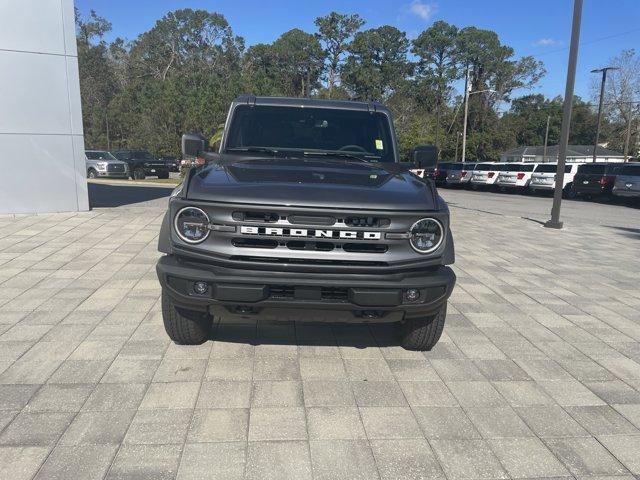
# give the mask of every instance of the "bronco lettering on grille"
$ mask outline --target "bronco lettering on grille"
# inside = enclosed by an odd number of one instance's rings
[[[381,232],[360,231],[320,229],[282,228],[274,227],[240,226],[240,234],[253,235],[280,236],[301,237],[326,238],[354,239],[371,240],[380,240],[381,236]]]

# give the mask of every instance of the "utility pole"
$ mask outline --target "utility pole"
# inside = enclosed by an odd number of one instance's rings
[[[105,112],[106,133],[107,141],[107,150],[111,151],[110,136],[110,130],[109,125],[108,112]]]
[[[628,118],[624,147],[624,161],[627,162],[629,157],[629,151],[631,134],[632,126],[633,115],[633,111],[631,103],[629,103]]]
[[[595,164],[596,160],[597,154],[596,150],[598,145],[600,130],[602,116],[603,102],[605,90],[605,86],[607,74],[608,70],[617,70],[617,67],[603,67],[605,68],[591,70],[591,73],[602,73],[602,74],[599,103],[598,112],[596,133],[593,152],[593,156],[592,160]]]
[[[564,176],[564,172],[570,127],[577,60],[582,12],[583,0],[574,0],[571,41],[570,48],[565,92],[563,108],[563,113],[556,174],[555,179],[555,186],[553,202],[551,213],[551,219],[544,224],[545,227],[550,228],[560,229],[564,226],[560,219],[560,212],[563,190]]]
[[[548,137],[550,121],[550,115],[547,116],[546,126],[543,155],[543,162],[547,161],[546,160],[547,155]]]
[[[464,101],[465,105],[464,110],[463,130],[462,151],[462,155],[461,159],[463,163],[466,161],[466,141],[467,121],[468,113],[469,91],[469,66],[467,65],[465,77],[465,84],[464,91],[465,89]]]

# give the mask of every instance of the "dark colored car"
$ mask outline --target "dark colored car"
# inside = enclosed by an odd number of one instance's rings
[[[449,169],[452,164],[451,162],[442,162],[444,163],[439,163],[433,171],[428,173],[428,177],[435,181],[437,186],[446,186],[447,177],[449,172]]]
[[[180,161],[177,157],[173,156],[161,156],[157,159],[165,163],[165,165],[170,172],[179,172],[180,168]]]
[[[616,178],[624,164],[620,163],[605,163],[588,163],[579,166],[576,174],[573,180],[573,189],[578,196],[587,197],[603,197],[607,198],[611,197]]]
[[[613,190],[613,195],[615,196],[633,199],[637,201],[640,200],[640,163],[627,163],[623,165],[616,178]]]
[[[436,165],[436,148],[415,147],[409,165],[401,163],[390,111],[381,104],[331,100],[242,96],[232,102],[219,153],[206,152],[206,138],[196,134],[184,134],[182,144],[184,157],[203,157],[208,161],[204,166],[191,168],[170,199],[160,231],[158,249],[164,254],[157,263],[157,272],[162,288],[162,311],[166,333],[176,343],[195,344],[208,341],[214,318],[227,322],[252,320],[355,323],[399,323],[400,345],[412,350],[429,350],[437,343],[444,326],[447,302],[456,281],[450,265],[455,261],[448,207],[431,180],[419,178],[409,170]]]
[[[169,171],[165,163],[155,158],[152,154],[145,150],[117,150],[110,153],[119,160],[126,162],[128,165],[131,178],[137,180],[143,179],[147,176],[156,176],[161,179],[169,178]]]

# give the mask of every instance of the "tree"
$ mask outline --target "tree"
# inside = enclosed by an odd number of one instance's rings
[[[151,76],[165,81],[170,74],[180,74],[196,70],[210,70],[219,71],[228,68],[238,62],[244,45],[243,39],[234,36],[225,18],[220,14],[203,10],[181,9],[169,13],[155,23],[153,28],[139,36],[133,43],[130,53],[132,62],[138,76]]]
[[[85,136],[89,144],[110,147],[110,124],[108,112],[108,104],[117,92],[117,85],[108,58],[108,48],[102,37],[111,29],[111,23],[97,15],[95,11],[91,10],[88,18],[84,19],[76,8],[75,14],[79,68],[81,99],[83,106],[83,122],[85,126]]]
[[[618,55],[609,60],[608,65],[618,69],[610,71],[605,88],[606,115],[612,124],[608,139],[611,147],[632,155],[638,152],[637,139],[635,146],[632,140],[633,135],[640,132],[640,126],[636,124],[634,130],[633,119],[640,117],[640,104],[638,100],[640,96],[640,57],[634,49],[624,50]],[[592,96],[594,103],[598,101],[600,82],[595,80],[592,86]]]
[[[349,56],[343,68],[342,80],[345,86],[357,97],[363,100],[384,100],[390,97],[394,90],[413,70],[413,65],[406,59],[409,43],[404,32],[394,27],[386,25],[378,28],[371,29],[357,33],[349,47]]]
[[[496,104],[501,101],[510,101],[512,92],[517,89],[530,88],[546,73],[541,63],[530,57],[523,57],[517,60],[513,59],[514,49],[502,44],[495,32],[474,27],[466,27],[459,31],[457,38],[458,57],[461,68],[469,71],[469,84],[472,91],[492,89],[497,93],[490,95],[474,95],[469,97],[469,127],[470,137],[476,132],[492,132],[499,137],[503,138],[498,127],[499,119],[496,113]],[[470,159],[477,154],[480,159],[487,159],[498,146],[494,143],[483,143],[487,137],[480,135],[476,146],[470,141],[467,147]]]
[[[316,35],[324,47],[324,52],[327,59],[327,84],[328,98],[332,97],[333,90],[337,83],[343,58],[348,46],[350,40],[356,31],[360,29],[365,23],[363,19],[357,14],[348,15],[333,12],[323,17],[316,18],[315,23],[319,30]]]
[[[273,49],[279,76],[287,96],[298,96],[302,97],[309,96],[313,90],[319,86],[319,80],[324,66],[324,54],[318,39],[313,35],[298,29],[292,29],[279,37],[273,44]]]
[[[419,58],[417,65],[418,80],[422,81],[424,89],[434,89],[436,113],[435,138],[435,144],[439,149],[440,112],[442,104],[446,102],[452,87],[452,83],[459,77],[457,40],[458,28],[443,21],[437,21],[429,28],[420,34],[413,42],[412,52]]]

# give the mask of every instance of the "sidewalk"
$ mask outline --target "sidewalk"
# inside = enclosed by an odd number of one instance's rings
[[[458,258],[455,267],[458,278],[441,343],[430,353],[407,352],[397,345],[393,326],[336,326],[305,324],[216,325],[214,340],[196,348],[171,345],[163,329],[155,269],[157,236],[167,197],[84,213],[0,218],[0,479],[270,479],[443,479],[558,478],[631,480],[640,473],[640,237],[636,210],[617,210],[628,229],[581,222],[559,231],[544,229],[534,222],[469,204],[468,192],[448,191]]]

